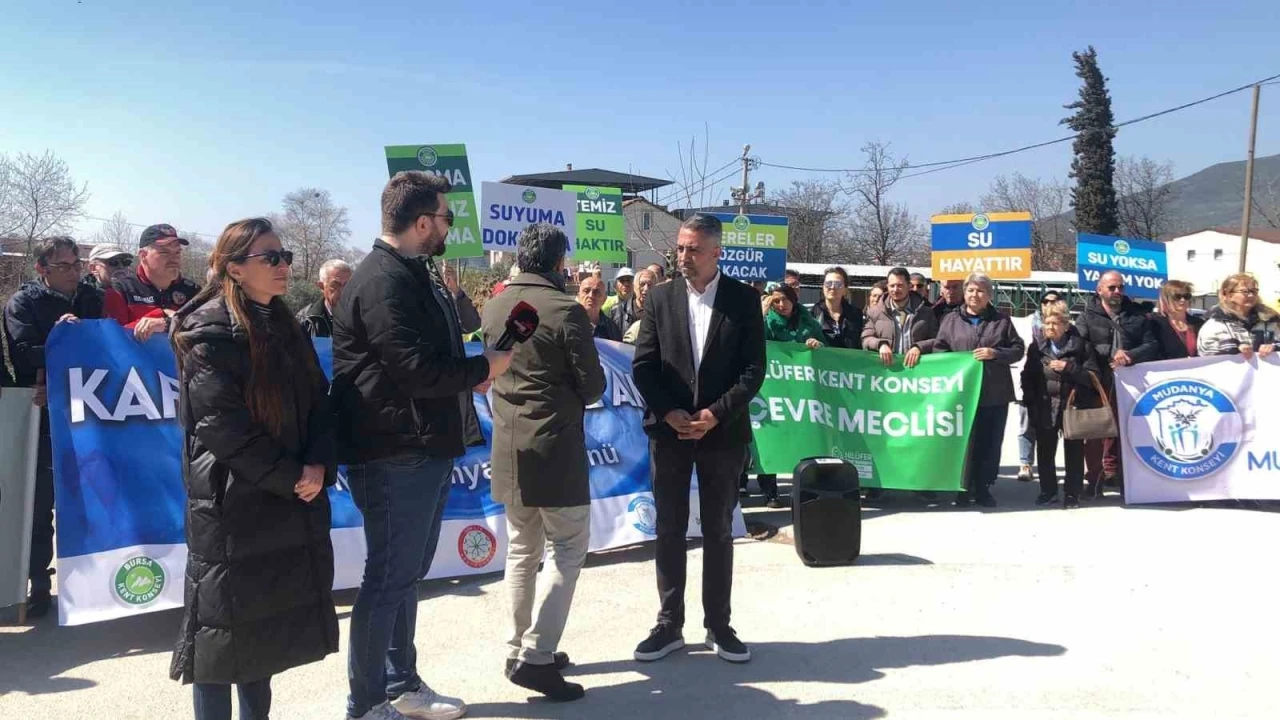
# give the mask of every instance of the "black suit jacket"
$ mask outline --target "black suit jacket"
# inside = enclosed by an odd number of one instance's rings
[[[644,429],[652,437],[676,440],[676,432],[663,420],[668,412],[677,408],[693,413],[708,407],[720,423],[699,442],[708,447],[745,446],[752,440],[747,407],[761,387],[764,377],[765,354],[764,327],[759,294],[751,287],[721,274],[699,373],[694,372],[689,323],[689,309],[685,278],[678,278],[650,289],[635,348],[633,372],[636,385],[646,402]]]

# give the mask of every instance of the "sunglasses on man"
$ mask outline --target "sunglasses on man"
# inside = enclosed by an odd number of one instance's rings
[[[288,266],[291,266],[295,255],[291,251],[281,250],[269,250],[264,252],[248,254],[233,259],[234,262],[243,262],[250,259],[260,257],[264,258],[268,265],[275,267],[279,266],[282,261]]]
[[[423,213],[428,216],[444,218],[448,227],[453,227],[455,217],[452,210],[449,210],[445,213]]]
[[[124,257],[122,258],[114,258],[109,260],[103,261],[104,265],[110,268],[117,269],[126,269],[132,266],[133,259],[128,257]]]

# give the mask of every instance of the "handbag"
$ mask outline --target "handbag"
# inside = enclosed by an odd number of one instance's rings
[[[1118,430],[1108,394],[1103,389],[1095,373],[1089,372],[1090,378],[1102,401],[1102,407],[1098,408],[1083,409],[1074,407],[1076,390],[1072,389],[1067,398],[1067,405],[1063,411],[1062,432],[1064,438],[1072,440],[1092,440],[1118,437]]]

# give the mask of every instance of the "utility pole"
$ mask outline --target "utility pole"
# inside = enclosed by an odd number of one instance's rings
[[[1246,272],[1246,259],[1251,220],[1252,192],[1258,113],[1260,98],[1260,85],[1254,85],[1253,90],[1253,95],[1251,125],[1246,166],[1246,171],[1239,265],[1239,272]]]
[[[743,153],[740,159],[742,163],[742,186],[731,188],[731,195],[733,199],[738,201],[740,215],[746,214],[746,205],[752,201],[762,201],[764,197],[764,183],[758,183],[754,191],[750,190],[749,174],[751,169],[758,167],[758,161],[749,157],[749,153],[751,148],[750,144],[746,144],[743,149]]]

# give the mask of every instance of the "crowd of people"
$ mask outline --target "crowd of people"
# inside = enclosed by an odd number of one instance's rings
[[[834,266],[823,274],[821,302],[801,306],[796,273],[759,291],[718,271],[722,225],[711,215],[695,215],[680,227],[674,256],[680,273],[668,281],[662,266],[616,271],[611,298],[600,275],[587,275],[572,295],[566,282],[567,237],[552,225],[531,225],[519,237],[515,269],[478,311],[450,268],[436,265],[453,222],[446,178],[410,171],[393,177],[381,192],[382,234],[357,268],[335,259],[319,269],[320,300],[294,314],[285,303],[293,258],[266,218],[228,224],[215,245],[203,287],[181,274],[182,240],[169,224],[152,225],[140,235],[137,252],[99,245],[84,262],[72,237],[47,237],[35,247],[35,278],[4,307],[5,385],[35,388],[35,404],[47,405],[44,344],[57,323],[113,319],[140,341],[168,333],[180,374],[183,479],[187,495],[185,609],[171,667],[172,677],[192,684],[196,718],[229,719],[234,685],[244,718],[268,717],[272,676],[338,651],[327,493],[344,463],[353,500],[362,515],[368,556],[350,622],[348,719],[456,718],[467,712],[464,701],[433,691],[416,667],[417,589],[435,555],[454,462],[470,446],[483,443],[471,393],[489,391],[494,412],[490,476],[493,499],[506,507],[511,624],[502,671],[510,681],[562,702],[582,698],[586,689],[563,676],[572,661],[559,647],[589,543],[591,496],[583,414],[606,390],[595,338],[634,343],[633,377],[644,402],[656,520],[657,623],[633,653],[638,662],[656,662],[684,645],[686,545],[692,471],[698,471],[703,543],[704,644],[727,662],[748,662],[752,652],[731,626],[732,518],[745,477],[752,435],[746,408],[763,383],[766,340],[875,353],[886,366],[916,367],[925,354],[969,353],[985,368],[958,505],[990,506],[1010,404],[1022,413],[1022,480],[1038,467],[1041,506],[1056,502],[1059,490],[1055,457],[1061,439],[1066,460],[1063,507],[1123,478],[1116,441],[1064,439],[1064,408],[1114,406],[1116,368],[1163,358],[1274,352],[1280,318],[1259,301],[1257,281],[1245,273],[1224,280],[1217,305],[1203,320],[1189,310],[1193,289],[1185,282],[1167,281],[1154,309],[1127,298],[1121,274],[1105,272],[1091,301],[1074,322],[1060,294],[1045,293],[1027,344],[995,304],[992,279],[980,274],[941,284],[939,299],[928,301],[929,279],[897,267],[872,288],[865,311],[851,300],[848,273]],[[47,410],[41,428],[28,609],[36,617],[50,610],[54,496]],[[509,350],[497,347],[515,305],[534,305],[541,319],[531,338]],[[333,338],[333,378],[326,381],[310,338]],[[781,508],[775,476],[758,476],[768,504]],[[486,349],[468,357],[463,338],[476,333]]]

